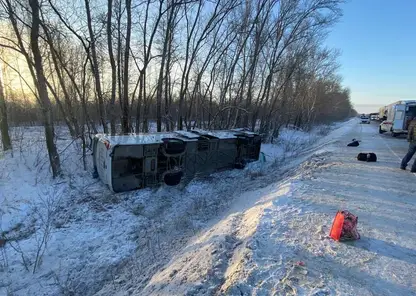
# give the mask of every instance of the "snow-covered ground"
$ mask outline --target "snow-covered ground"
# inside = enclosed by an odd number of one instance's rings
[[[150,274],[168,260],[173,250],[184,244],[183,240],[204,227],[206,222],[223,211],[233,201],[232,186],[243,180],[259,178],[269,167],[284,159],[284,145],[311,142],[313,137],[300,131],[285,130],[286,141],[280,141],[278,145],[264,145],[275,156],[267,156],[267,162],[253,164],[245,171],[237,170],[215,174],[208,178],[193,181],[185,187],[149,189],[123,194],[113,194],[102,184],[91,178],[91,158],[87,163],[88,170],[84,172],[80,144],[71,140],[64,128],[57,130],[57,141],[64,173],[63,179],[51,180],[42,127],[19,127],[12,130],[14,152],[0,155],[0,238],[8,241],[0,251],[0,294],[27,295],[55,295],[72,293],[90,295],[99,290],[104,282],[113,282],[119,269],[127,262],[141,261],[136,266],[146,282],[147,270]],[[231,197],[224,199],[224,193]]]
[[[398,169],[400,158],[406,151],[407,144],[404,139],[396,139],[378,135],[376,125],[363,126],[350,123],[325,137],[315,145],[315,153],[305,155],[306,161],[301,155],[290,165],[293,169],[288,171],[283,179],[270,172],[270,185],[259,189],[244,185],[236,193],[236,198],[226,213],[213,221],[202,231],[189,240],[185,247],[178,251],[169,262],[153,274],[145,286],[135,283],[133,278],[125,279],[122,272],[119,278],[127,283],[116,286],[106,285],[100,295],[174,295],[414,295],[416,290],[416,224],[413,218],[416,207],[415,195],[416,189],[415,175]],[[349,243],[337,243],[327,237],[334,215],[338,209],[347,209],[358,215],[361,240]],[[378,163],[360,163],[355,158],[357,152],[376,152],[379,158]],[[357,148],[345,147],[351,138],[362,139],[361,146]]]
[[[79,144],[72,142],[63,130],[58,132],[58,142],[65,174],[63,179],[51,180],[42,138],[42,128],[17,128],[13,131],[14,153],[0,156],[0,233],[9,240],[0,251],[0,295],[128,295],[195,295],[206,294],[269,295],[273,290],[277,294],[302,294],[331,295],[336,293],[357,295],[386,294],[397,295],[390,291],[400,291],[409,296],[416,285],[410,274],[415,271],[415,222],[409,218],[414,209],[415,177],[409,173],[397,171],[398,156],[402,155],[406,146],[403,140],[380,137],[373,125],[362,127],[353,120],[330,128],[320,127],[309,133],[287,129],[283,130],[276,144],[262,145],[267,162],[254,163],[242,171],[236,170],[218,173],[177,188],[164,187],[114,195],[99,182],[91,178],[91,171],[83,171]],[[345,207],[358,215],[362,240],[351,244],[338,244],[325,238],[334,214],[339,207]],[[374,165],[358,163],[353,158],[362,147],[374,150],[381,160]],[[362,146],[348,149],[344,143],[353,137],[363,139]]]

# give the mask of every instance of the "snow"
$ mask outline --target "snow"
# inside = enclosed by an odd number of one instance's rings
[[[0,214],[1,230],[10,241],[0,251],[0,295],[128,295],[210,295],[214,294],[243,295],[295,294],[326,295],[413,295],[415,288],[415,224],[411,214],[415,211],[415,175],[397,170],[398,159],[406,150],[405,140],[378,135],[376,125],[362,126],[353,120],[328,127],[318,127],[308,133],[294,128],[283,129],[276,144],[261,145],[267,160],[250,164],[246,169],[221,172],[174,187],[163,187],[113,195],[103,184],[91,178],[90,157],[87,171],[82,170],[81,144],[71,141],[64,129],[58,129],[57,145],[62,153],[63,179],[51,180],[41,127],[17,128],[13,131],[14,152],[0,157]],[[346,208],[359,216],[360,241],[346,244],[336,243],[326,237],[337,208]],[[380,159],[378,163],[357,163],[354,157],[361,151],[375,151]],[[37,251],[46,233],[48,240],[37,269],[33,272]],[[353,137],[362,140],[360,148],[351,148],[344,145]]]
[[[416,207],[414,199],[415,187],[415,175],[400,171],[398,167],[399,160],[391,151],[400,156],[406,151],[406,143],[402,140],[379,136],[375,125],[361,127],[353,120],[313,144],[315,150],[307,156],[302,153],[298,154],[297,160],[278,171],[287,173],[280,180],[271,171],[269,177],[276,180],[269,185],[256,190],[237,189],[236,197],[226,213],[213,221],[202,231],[190,239],[186,245],[164,266],[155,273],[145,287],[138,285],[126,291],[135,295],[296,295],[414,295],[416,290],[415,273],[415,223],[412,217]],[[358,215],[361,240],[348,243],[337,243],[327,237],[335,212],[343,207]],[[358,163],[355,158],[358,151],[375,151],[379,157],[378,163]],[[353,137],[363,139],[361,148],[351,148],[345,146]],[[106,286],[102,295],[107,295],[124,290],[122,286],[112,289]]]
[[[113,146],[118,145],[125,145],[146,144],[162,144],[164,138],[174,138],[183,139],[187,141],[192,141],[192,139],[185,139],[179,136],[175,132],[170,133],[164,132],[166,133],[144,134],[134,134],[118,136],[113,136],[102,134],[96,136],[104,140],[108,140]]]
[[[99,139],[107,140],[113,145],[123,145],[146,144],[159,144],[163,143],[163,138],[174,138],[174,137],[188,141],[194,140],[200,137],[200,135],[208,135],[216,137],[220,139],[232,139],[236,138],[235,132],[225,131],[207,131],[199,129],[195,129],[195,133],[184,131],[166,132],[147,134],[137,133],[132,133],[127,135],[115,136],[108,135],[104,134],[98,134],[96,135]],[[239,133],[251,135],[254,133],[246,132],[241,132]]]
[[[200,135],[187,131],[179,130],[174,132],[176,133],[187,138],[192,139],[197,139],[201,136]]]
[[[155,190],[146,189],[122,194],[113,194],[102,184],[91,178],[91,157],[88,157],[88,171],[83,171],[82,166],[80,143],[73,142],[63,129],[57,129],[57,143],[61,156],[64,175],[63,179],[52,180],[48,169],[47,156],[41,127],[30,128],[17,128],[12,131],[14,148],[13,154],[9,153],[1,156],[0,163],[2,174],[0,180],[0,195],[1,213],[0,235],[8,240],[5,247],[0,249],[0,295],[11,293],[15,295],[56,295],[70,293],[90,295],[99,290],[103,283],[113,281],[118,269],[135,258],[140,257],[140,266],[135,268],[153,270],[156,258],[168,258],[172,250],[181,242],[177,237],[183,234],[192,235],[231,201],[224,199],[211,184],[216,184],[220,188],[227,186],[233,178],[246,179],[243,171],[231,171],[218,174],[203,180],[196,179],[189,183],[177,188],[162,187]],[[43,238],[47,238],[47,246],[42,245]],[[35,269],[37,258],[41,260]],[[37,254],[38,250],[42,254],[41,259]]]
[[[16,128],[12,131],[14,148],[13,155],[9,152],[0,160],[0,164],[6,174],[1,175],[0,192],[0,234],[7,239],[7,243],[0,253],[0,295],[11,293],[15,295],[56,295],[62,292],[63,286],[77,281],[79,290],[92,291],[96,281],[108,279],[106,272],[110,266],[117,266],[121,261],[134,252],[136,246],[132,237],[135,230],[137,217],[118,204],[109,204],[112,197],[106,188],[91,178],[90,173],[82,171],[82,162],[80,158],[80,144],[68,139],[68,135],[58,129],[58,142],[64,174],[63,179],[52,180],[48,167],[47,158],[42,129],[38,127]],[[42,246],[43,238],[47,244]],[[95,276],[89,277],[92,272]]]
[[[198,134],[203,136],[206,135],[216,137],[220,139],[231,139],[236,138],[235,133],[235,132],[226,131],[218,130],[206,131],[208,130],[198,129],[196,128],[191,130],[194,132]]]
[[[265,154],[267,161],[278,161],[282,162],[287,161],[287,158],[293,158],[302,154],[309,153],[325,146],[325,150],[319,150],[322,152],[333,148],[328,145],[333,144],[351,130],[352,126],[356,124],[356,119],[352,119],[348,121],[336,123],[331,126],[319,126],[308,132],[304,131],[301,129],[292,127],[284,128],[280,131],[279,137],[275,143],[262,144],[262,152]]]

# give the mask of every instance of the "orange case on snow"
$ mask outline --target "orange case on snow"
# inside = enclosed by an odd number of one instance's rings
[[[337,241],[339,241],[341,236],[344,220],[344,215],[339,211],[338,211],[334,219],[331,229],[330,233],[330,237]]]

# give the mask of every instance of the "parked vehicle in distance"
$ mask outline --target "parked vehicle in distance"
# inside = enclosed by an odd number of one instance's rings
[[[416,100],[406,100],[404,101],[398,101],[389,105],[385,107],[384,118],[387,118],[381,122],[379,126],[379,133],[381,134],[386,132],[390,132],[393,137],[395,137],[401,134],[407,134],[408,130],[408,126],[412,118],[416,116]]]
[[[370,117],[368,115],[362,114],[360,117],[360,123],[365,124],[370,124]]]
[[[387,106],[382,106],[384,107],[380,107],[379,110],[379,114],[378,116],[380,121],[388,120],[387,119]]]

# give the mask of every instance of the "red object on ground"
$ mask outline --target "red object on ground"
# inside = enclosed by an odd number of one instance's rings
[[[330,237],[337,241],[339,241],[341,236],[343,224],[344,224],[344,216],[341,211],[338,211],[334,219],[331,229],[330,233]]]
[[[358,217],[348,211],[344,210],[342,211],[338,211],[334,219],[332,227],[330,233],[330,237],[337,241],[344,240],[356,240],[361,238],[357,230]]]

